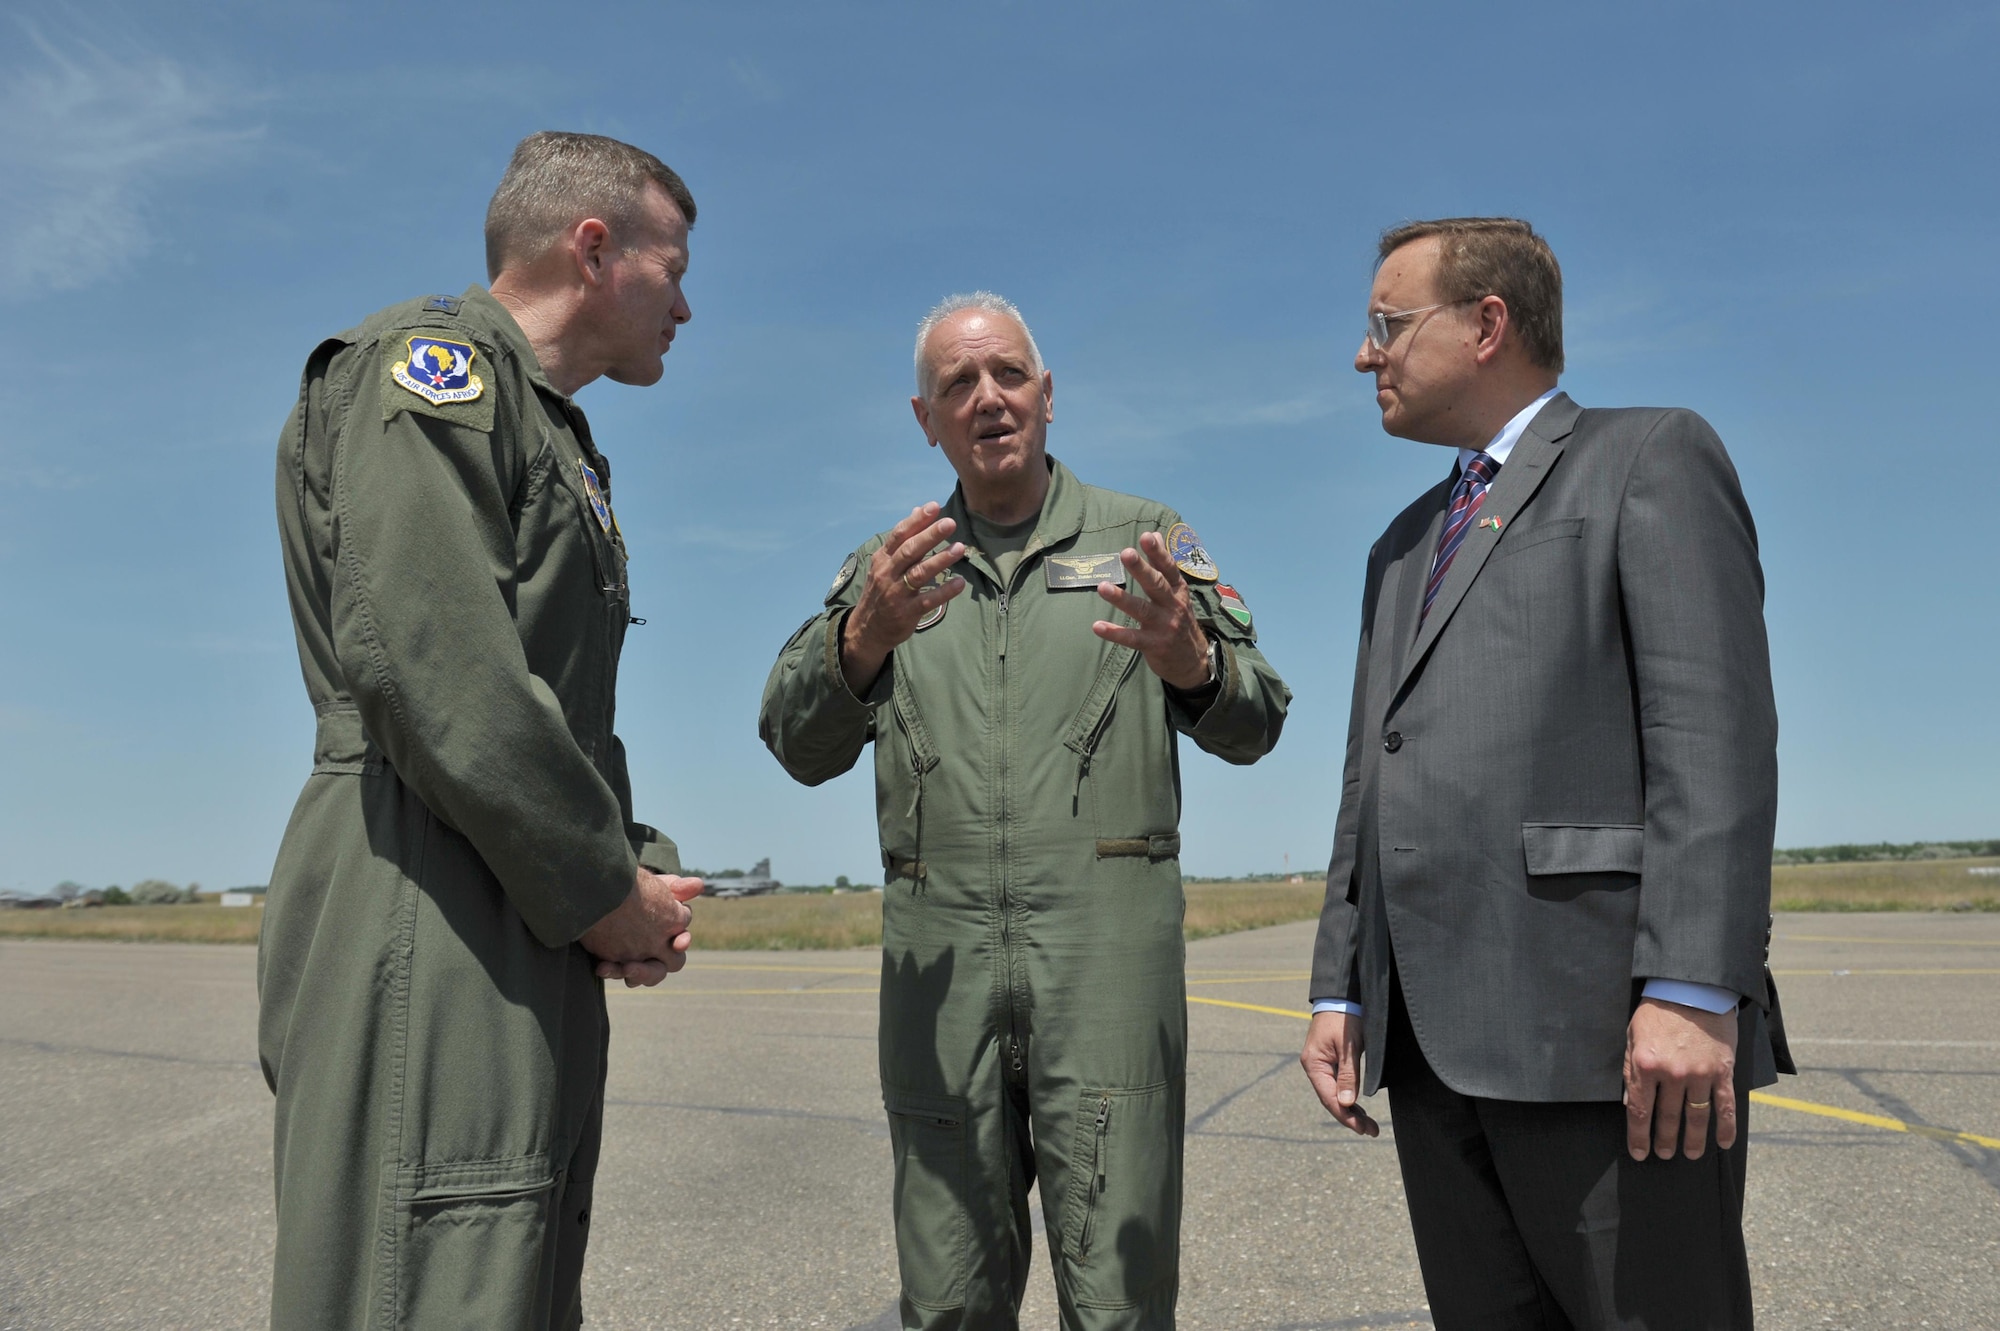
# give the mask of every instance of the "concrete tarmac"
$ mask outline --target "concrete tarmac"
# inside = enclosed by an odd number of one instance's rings
[[[585,1307],[594,1328],[895,1328],[896,1279],[889,1207],[890,1154],[875,1075],[875,953],[704,953],[657,991],[612,991],[613,1057]],[[272,1236],[269,1159],[271,1102],[255,1060],[254,952],[251,948],[0,941],[0,1328],[250,1328],[264,1326]],[[1763,1328],[2000,1328],[2000,915],[1781,916],[1772,953],[1802,1073],[1769,1090],[1793,1105],[1753,1105],[1747,1235]],[[1429,1325],[1390,1137],[1366,1142],[1329,1123],[1297,1069],[1310,923],[1205,940],[1189,947],[1191,1057],[1181,1326],[1192,1329],[1340,1331]],[[1022,1320],[1031,1329],[1056,1325],[1043,1248]]]

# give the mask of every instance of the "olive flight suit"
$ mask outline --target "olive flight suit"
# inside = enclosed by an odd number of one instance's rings
[[[610,508],[609,471],[578,408],[549,385],[526,338],[500,303],[479,288],[389,308],[315,350],[279,446],[277,498],[281,541],[302,669],[318,722],[313,765],[277,855],[259,947],[260,1058],[277,1097],[275,1143],[278,1227],[272,1318],[274,1328],[570,1328],[581,1321],[579,1289],[600,1128],[607,1026],[602,986],[577,938],[628,897],[640,862],[662,872],[678,867],[672,843],[633,821],[624,751],[612,729],[617,664],[629,617],[623,542]]]
[[[895,1221],[906,1328],[1014,1328],[1032,1252],[1026,1192],[1038,1178],[1065,1328],[1171,1328],[1177,1294],[1186,1033],[1176,730],[1230,763],[1250,764],[1276,744],[1290,694],[1255,646],[1247,609],[1168,508],[1083,484],[1055,462],[1035,534],[1004,581],[987,554],[972,548],[952,570],[970,584],[893,653],[866,699],[855,698],[840,673],[839,638],[880,535],[849,557],[819,613],[786,644],[765,686],[760,734],[793,777],[814,785],[848,770],[874,740],[879,829],[886,875],[879,1059],[895,1159]],[[1094,591],[1099,582],[1127,580],[1116,554],[1153,530],[1188,551],[1197,613],[1218,648],[1219,680],[1207,705],[1167,689],[1136,652],[1095,637],[1094,620],[1125,622]],[[960,491],[944,509],[965,536],[974,531]]]

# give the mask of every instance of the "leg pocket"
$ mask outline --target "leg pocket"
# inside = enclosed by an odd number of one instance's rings
[[[1163,1299],[1170,1308],[1177,1282],[1184,1096],[1183,1083],[1175,1081],[1135,1089],[1089,1088],[1081,1093],[1063,1217],[1063,1271],[1070,1301],[1078,1308],[1129,1308]]]
[[[965,1302],[969,1224],[966,1194],[969,1176],[967,1106],[965,1097],[917,1093],[884,1086],[884,1099],[889,1121],[895,1165],[894,1218],[903,1294],[910,1302],[930,1308],[951,1308]]]
[[[545,1160],[474,1162],[419,1169],[402,1211],[403,1239],[398,1265],[398,1327],[539,1331],[545,1326],[553,1268],[552,1221],[562,1179],[550,1173]]]

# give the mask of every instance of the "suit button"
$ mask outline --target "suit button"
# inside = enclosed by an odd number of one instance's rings
[[[1388,733],[1384,740],[1384,750],[1392,754],[1399,751],[1403,743],[1403,738],[1400,732],[1393,731]]]

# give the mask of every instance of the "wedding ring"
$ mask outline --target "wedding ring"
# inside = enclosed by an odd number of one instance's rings
[[[906,588],[914,595],[921,595],[921,590],[910,581],[908,569],[901,574],[901,579]]]
[[[1688,1101],[1685,1108],[1694,1109],[1706,1109],[1710,1108],[1711,1102],[1707,1101],[1698,1102]]]

